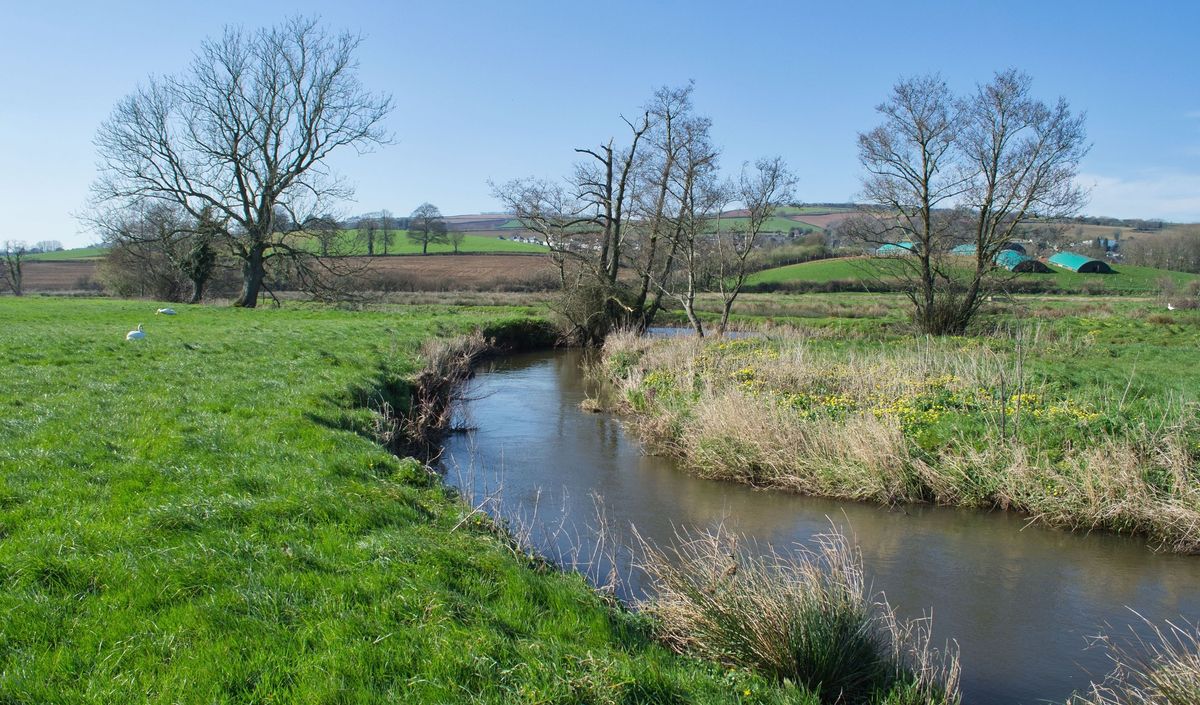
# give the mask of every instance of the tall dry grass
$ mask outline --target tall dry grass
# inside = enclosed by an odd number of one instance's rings
[[[1155,548],[1188,553],[1200,552],[1200,475],[1188,438],[1198,425],[1194,405],[1164,402],[1160,418],[1091,427],[1096,419],[1124,417],[1127,389],[1097,390],[1084,401],[1059,398],[1048,382],[1028,373],[1029,357],[1050,346],[1069,356],[1080,341],[1027,330],[1012,332],[1003,352],[973,339],[915,341],[911,346],[837,347],[805,334],[761,340],[646,339],[628,334],[613,335],[604,346],[604,371],[616,384],[637,433],[659,451],[679,457],[698,475],[794,492],[883,503],[924,501],[957,506],[1000,508],[1026,512],[1043,524],[1082,530],[1096,529],[1145,535]]]
[[[1092,685],[1088,692],[1072,698],[1068,705],[1195,705],[1200,702],[1200,627],[1185,623],[1181,625],[1169,622],[1164,627],[1146,622],[1153,636],[1148,638],[1138,637],[1122,642],[1109,636],[1100,637],[1100,642],[1106,648],[1115,668],[1102,683]]]
[[[844,535],[836,531],[816,538],[814,545],[784,552],[758,547],[746,551],[738,537],[720,529],[681,535],[675,547],[662,549],[642,541],[642,568],[652,581],[654,595],[642,607],[656,618],[660,638],[677,651],[695,654],[733,666],[752,668],[777,680],[793,682],[818,695],[822,703],[881,703],[937,705],[960,702],[957,649],[933,647],[928,620],[901,621],[884,599],[868,595],[860,553]]]

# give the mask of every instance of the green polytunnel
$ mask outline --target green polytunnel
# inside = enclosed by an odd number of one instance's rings
[[[876,254],[882,256],[889,256],[908,255],[916,252],[916,246],[913,242],[907,241],[896,243],[888,243],[881,246],[877,249]]]
[[[1005,249],[997,253],[994,259],[996,264],[1010,271],[1024,273],[1044,273],[1052,271],[1045,264],[1033,258],[1014,250]]]
[[[1052,255],[1048,260],[1050,264],[1079,273],[1113,273],[1111,267],[1103,261],[1090,258],[1084,255],[1072,252],[1062,252]]]

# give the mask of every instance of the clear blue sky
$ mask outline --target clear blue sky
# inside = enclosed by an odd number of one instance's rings
[[[938,71],[964,92],[1010,65],[1031,73],[1037,93],[1049,100],[1062,96],[1087,115],[1092,151],[1082,166],[1081,181],[1094,189],[1086,213],[1200,222],[1200,58],[1195,49],[1200,3],[1185,1],[1143,3],[1047,0],[1008,2],[715,3],[711,2],[365,2],[33,3],[4,0],[0,66],[0,200],[4,238],[57,239],[74,246],[91,240],[72,215],[82,208],[95,173],[92,137],[115,103],[149,75],[182,70],[203,38],[219,34],[225,24],[270,25],[293,13],[319,14],[329,25],[365,34],[359,57],[364,84],[393,94],[398,105],[388,124],[397,142],[369,156],[342,155],[336,169],[357,186],[356,202],[344,205],[346,214],[386,208],[403,215],[428,199],[448,214],[496,210],[487,182],[527,175],[554,177],[567,173],[576,147],[596,144],[620,132],[619,114],[632,114],[657,86],[695,80],[697,109],[710,117],[728,169],[759,156],[781,154],[801,177],[797,194],[808,202],[851,200],[859,188],[854,136],[878,123],[873,109],[899,76]]]

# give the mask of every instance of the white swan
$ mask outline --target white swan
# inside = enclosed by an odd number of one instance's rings
[[[142,324],[138,324],[137,329],[132,331],[128,332],[126,336],[126,340],[140,340],[146,337],[143,331]]]
[[[171,308],[160,308],[156,310],[156,315],[160,314],[167,315],[171,316],[176,315],[176,311]]]

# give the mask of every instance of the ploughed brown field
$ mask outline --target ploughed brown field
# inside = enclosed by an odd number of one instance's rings
[[[370,267],[360,275],[362,289],[418,291],[516,289],[537,288],[553,279],[554,272],[551,260],[543,255],[503,254],[463,254],[459,255],[395,256],[370,258]],[[29,292],[59,292],[93,288],[98,260],[33,261],[24,263],[23,288]]]
[[[42,262],[38,261],[30,261],[23,263],[22,270],[23,275],[22,284],[24,291],[31,292],[69,291],[92,288],[98,259],[94,260],[70,260]]]
[[[551,281],[554,276],[553,262],[542,254],[447,254],[422,256],[411,255],[370,258],[370,269],[362,275],[369,289],[390,289],[435,291],[461,289],[505,289],[534,287]]]

